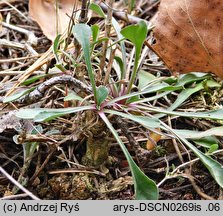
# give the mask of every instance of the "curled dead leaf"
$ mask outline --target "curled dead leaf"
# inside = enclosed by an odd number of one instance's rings
[[[152,131],[150,132],[149,137],[150,139],[147,140],[146,145],[146,149],[149,150],[153,150],[156,146],[157,142],[160,141],[161,137],[162,137],[160,133],[161,132],[159,128],[156,129],[157,133]]]
[[[194,71],[211,72],[215,73],[219,77],[223,78],[223,1],[221,0],[161,0],[161,2],[158,13],[151,21],[155,25],[154,32],[155,43],[151,46],[158,55],[173,72],[178,72],[185,73]]]
[[[0,14],[0,33],[2,30],[2,24],[3,18],[1,12]]]
[[[51,0],[29,0],[29,11],[30,15],[39,25],[43,31],[43,32],[50,40],[54,40],[57,34],[61,34],[66,31],[68,27],[70,19],[72,15],[73,8],[77,8],[80,9],[80,1],[76,0],[57,0],[59,1]],[[58,2],[58,4],[55,3]]]

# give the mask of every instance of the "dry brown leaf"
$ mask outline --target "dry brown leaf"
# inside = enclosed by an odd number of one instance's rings
[[[78,9],[80,9],[80,5],[79,1],[75,0],[61,0],[57,1],[59,6],[57,11],[56,6],[56,0],[29,0],[29,11],[30,15],[39,25],[43,31],[43,32],[50,40],[54,40],[57,34],[57,33],[61,34],[66,31],[67,28],[69,24],[70,18],[72,15],[73,8],[76,3],[78,7]]]
[[[161,131],[158,127],[156,130],[158,133],[151,131],[149,135],[150,139],[147,140],[146,144],[146,148],[147,150],[151,150],[155,149],[156,145],[161,139],[161,137],[162,137],[160,133],[161,133]]]
[[[0,14],[0,33],[2,30],[2,24],[3,18],[1,12]]]
[[[157,42],[151,46],[159,56],[173,72],[178,72],[185,73],[194,71],[211,72],[215,73],[219,77],[223,78],[223,1],[221,0],[162,0],[160,5],[158,14],[154,17],[152,21],[155,26],[154,31],[154,36]]]

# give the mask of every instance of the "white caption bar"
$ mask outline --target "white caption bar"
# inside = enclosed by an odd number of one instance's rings
[[[170,215],[185,216],[202,216],[206,215],[210,216],[223,216],[223,201],[197,201],[193,200],[189,201],[132,201],[118,201],[120,200],[112,201],[95,201],[91,200],[85,201],[81,201],[75,200],[71,201],[60,201],[54,200],[50,201],[46,200],[36,201],[28,201],[24,200],[14,201],[12,200],[8,201],[2,200],[0,203],[0,215],[2,216],[6,215],[27,216],[33,215],[37,216],[60,215],[65,216],[69,215],[76,216],[74,215],[81,216],[114,216],[124,215],[133,216],[137,215],[142,216],[164,216]]]

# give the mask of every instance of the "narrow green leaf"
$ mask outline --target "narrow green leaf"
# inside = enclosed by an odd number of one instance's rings
[[[218,144],[215,144],[211,145],[208,151],[208,154],[210,154],[218,150],[219,147]],[[223,186],[222,185],[222,187],[223,187]]]
[[[196,84],[196,86],[182,90],[175,101],[167,110],[171,111],[175,109],[185,102],[189,97],[195,93],[200,91],[200,90],[204,89],[204,85],[203,82],[199,82],[201,83]],[[216,82],[212,80],[208,80],[206,83],[206,86],[210,88],[220,87],[220,85]],[[159,114],[154,117],[160,118],[166,115]],[[188,80],[185,79],[184,82],[181,82],[180,86]]]
[[[103,112],[99,113],[100,116],[106,124],[107,126],[110,130],[119,144],[129,164],[132,175],[134,182],[135,196],[137,200],[153,200],[158,199],[158,189],[154,181],[149,178],[141,171],[132,158],[124,144],[118,135],[118,134],[109,121]]]
[[[219,141],[216,137],[210,136],[206,137],[196,140],[198,139],[192,141],[194,142],[194,143],[203,147],[208,148],[209,148],[210,150],[211,146],[216,145],[218,146]]]
[[[35,89],[37,87],[31,87],[33,88],[26,89],[22,91],[19,92],[7,97],[3,100],[3,103],[7,103],[15,101],[25,95],[29,93]]]
[[[87,67],[88,73],[92,87],[94,93],[95,101],[96,103],[97,101],[97,93],[96,86],[94,78],[94,74],[91,63],[90,50],[90,39],[92,35],[92,32],[90,27],[86,24],[76,24],[73,28],[73,33],[75,37],[81,45],[83,49],[84,53],[84,55]]]
[[[38,122],[51,120],[51,119],[68,114],[69,114],[81,111],[94,109],[93,105],[88,105],[90,106],[85,106],[70,108],[54,108],[56,109],[44,108],[26,109],[20,109],[16,114],[16,115],[18,118],[27,119],[34,119],[34,121]]]
[[[138,73],[139,84],[138,85],[139,90],[141,90],[149,84],[152,80],[156,79],[156,77],[152,74],[143,70],[140,70]]]
[[[135,45],[136,49],[136,55],[137,59],[141,52],[141,49],[145,39],[146,39],[147,33],[148,31],[146,23],[143,21],[142,21],[135,25],[132,25],[128,26],[121,30],[121,34],[127,39],[129,40]]]
[[[106,16],[102,9],[98,4],[92,3],[91,3],[89,7],[89,9],[93,11],[99,15],[103,18],[106,18]]]
[[[211,75],[206,73],[196,72],[190,72],[192,73],[185,74],[181,74],[179,78],[178,77],[177,81],[176,85],[186,86],[185,85],[199,81],[201,81],[206,79],[210,79],[211,77]]]
[[[141,99],[139,95],[135,96],[132,97],[127,99],[129,100],[126,101],[126,104],[129,104],[140,101]]]
[[[179,116],[191,118],[201,118],[210,119],[219,120],[223,120],[223,109],[219,109],[205,112],[184,112],[170,111],[162,109],[146,107],[145,106],[137,105],[137,107],[143,110],[146,110],[154,112],[167,114],[177,116]]]
[[[98,25],[96,24],[95,24],[91,26],[92,34],[93,43],[97,41],[98,39],[99,32],[100,30]]]
[[[200,139],[204,137],[211,136],[223,136],[223,126],[218,126],[220,127],[215,127],[207,130],[205,131],[200,131],[184,130],[179,130],[175,129],[174,131],[185,138],[190,139]]]
[[[140,95],[151,93],[152,93],[160,91],[173,91],[182,89],[182,87],[178,86],[169,86],[168,84],[164,83],[159,83],[161,84],[157,84],[150,87],[142,91],[140,91],[124,95],[113,99],[108,102],[108,105],[111,105],[119,101],[130,98],[135,96]]]
[[[133,72],[131,76],[130,81],[128,87],[128,93],[129,93],[135,80],[137,72],[139,59],[140,59],[140,55],[143,44],[147,36],[148,30],[146,23],[143,20],[136,25],[132,25],[128,26],[121,30],[121,34],[127,39],[129,40],[134,44],[135,48],[135,58]]]
[[[53,51],[55,55],[58,51],[60,45],[60,41],[61,35],[62,34],[57,35],[53,43]]]
[[[33,77],[26,79],[23,83],[22,81],[22,85],[26,85],[26,86],[31,84],[38,80],[42,79],[43,78],[56,75],[61,74],[58,72],[54,72],[52,73],[44,74],[32,76]]]
[[[24,160],[24,164],[27,160],[28,158],[30,161],[30,157],[33,155],[37,148],[39,144],[38,142],[25,142],[27,143],[23,143],[22,147],[23,145]],[[43,130],[41,126],[40,125],[36,125],[34,129],[32,129],[31,134],[38,134],[39,131],[40,133],[44,131]]]
[[[105,113],[107,113],[121,116],[121,117],[129,119],[138,123],[142,125],[147,128],[156,128],[160,127],[160,124],[158,119],[152,118],[145,116],[140,116],[128,114],[112,110],[104,110]]]
[[[209,156],[204,154],[204,153],[199,150],[192,144],[173,130],[168,126],[166,124],[162,123],[167,130],[168,131],[170,131],[189,148],[194,152],[194,153],[202,162],[209,171],[212,176],[219,185],[220,186],[223,188],[223,166],[218,162]]]
[[[127,58],[125,45],[124,41],[122,39],[124,38],[122,34],[121,33],[121,28],[119,23],[113,16],[112,19],[112,23],[113,27],[115,30],[118,37],[118,40],[121,40],[120,43],[121,50],[122,54],[123,68],[124,69],[120,71],[122,72],[121,75],[120,79],[124,79],[126,75],[126,71],[127,65],[126,60]]]
[[[115,62],[114,60],[114,65],[113,67],[120,81],[122,78],[122,74],[123,74],[125,70],[124,69],[124,65],[123,61],[119,56],[115,56],[114,58]]]
[[[169,109],[169,110],[173,110],[180,106],[183,102],[187,100],[191,95],[205,88],[204,87],[204,86],[202,82],[198,84],[195,87],[186,89],[181,92],[178,96],[177,100],[173,103]],[[206,86],[211,88],[220,87],[220,85],[218,83],[211,80],[208,80],[206,84]]]
[[[109,92],[107,88],[104,86],[100,86],[97,88],[97,92],[98,98],[97,104],[100,108],[100,105],[104,102],[107,97]]]
[[[130,10],[131,11],[134,9],[135,5],[135,0],[129,0],[128,2]]]
[[[84,99],[79,96],[74,92],[69,92],[67,96],[65,98],[64,96],[64,101],[70,101],[74,100],[83,101]]]

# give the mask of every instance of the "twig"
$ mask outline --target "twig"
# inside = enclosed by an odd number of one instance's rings
[[[79,23],[86,23],[88,18],[87,15],[88,17],[88,9],[89,1],[87,0],[82,0],[82,5],[79,21]]]
[[[0,59],[0,63],[7,63],[19,61],[24,60],[35,58],[39,57],[42,55],[40,54],[36,55],[23,57],[14,58],[8,59]]]
[[[47,156],[45,160],[39,168],[38,168],[30,179],[30,182],[32,182],[36,179],[39,174],[45,167],[49,161],[56,150],[56,148],[53,148],[49,154]]]
[[[36,46],[38,42],[38,40],[34,33],[25,29],[9,24],[5,22],[2,22],[2,26],[16,31],[24,34],[27,36],[28,40],[27,42],[31,44],[32,45]]]
[[[17,140],[18,144],[23,144],[27,142],[55,142],[56,140],[60,140],[65,138],[65,135],[51,135],[50,137],[44,136],[41,134],[33,135],[35,134],[24,134],[24,135],[22,134],[17,136]]]
[[[23,198],[28,196],[28,194],[24,193],[22,194],[20,194],[7,196],[0,198],[0,200],[14,200],[19,198]]]
[[[22,103],[29,104],[37,101],[44,97],[45,92],[50,88],[55,85],[58,84],[67,84],[74,87],[74,90],[77,91],[77,89],[81,90],[89,94],[93,93],[92,92],[92,89],[82,82],[69,75],[64,75],[62,76],[54,77],[48,80],[41,84],[33,91],[16,101],[18,103]]]
[[[150,151],[148,151],[140,147],[140,145],[138,143],[129,131],[128,128],[128,126],[126,122],[124,122],[122,118],[118,116],[117,115],[115,119],[119,126],[122,132],[128,140],[130,144],[133,148],[135,152],[137,158],[139,162],[141,161],[145,161],[148,156],[150,153]]]
[[[113,10],[113,15],[119,19],[120,19],[128,23],[130,23],[135,24],[141,22],[139,21],[144,21],[149,25],[151,25],[151,23],[145,20],[132,15],[130,15],[125,12],[117,11]],[[107,12],[108,8],[109,8],[105,3],[98,1],[96,2],[99,3],[99,4],[104,11]]]
[[[187,173],[189,181],[190,181],[194,189],[197,193],[201,197],[207,200],[214,200],[214,198],[204,193],[201,189],[196,183],[193,176],[191,174]],[[189,171],[189,169],[186,170]]]
[[[55,174],[70,173],[85,173],[94,174],[105,177],[106,175],[103,173],[96,170],[90,170],[82,168],[71,168],[69,169],[58,170],[54,170],[47,172],[50,174]]]
[[[5,39],[0,39],[0,44],[1,46],[5,46],[15,48],[22,49],[26,49],[26,46],[23,44],[17,42],[11,41],[9,41]]]
[[[24,187],[19,183],[11,176],[1,167],[0,168],[0,172],[7,177],[10,181],[24,192],[33,199],[36,200],[41,200],[33,194]]]
[[[112,23],[112,11],[113,13],[112,7],[114,0],[109,0],[109,7],[107,11],[107,16],[105,22],[105,37],[108,38],[110,37],[110,33],[112,24],[111,21]],[[100,61],[100,68],[103,73],[104,69],[106,57],[107,50],[108,46],[108,41],[110,40],[107,40],[103,42],[102,53],[102,55]]]

